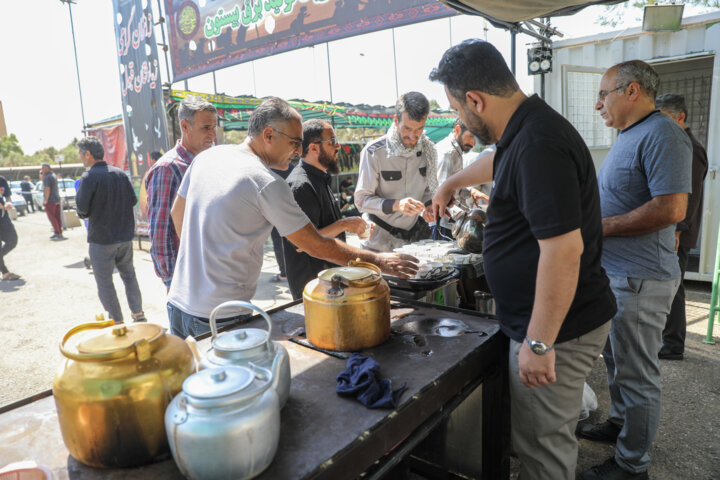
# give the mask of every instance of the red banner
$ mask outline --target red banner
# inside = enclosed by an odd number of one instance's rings
[[[113,127],[95,129],[88,131],[88,135],[92,135],[98,137],[102,143],[105,151],[104,160],[110,165],[121,169],[126,170],[126,151],[125,134],[123,125],[118,125]]]

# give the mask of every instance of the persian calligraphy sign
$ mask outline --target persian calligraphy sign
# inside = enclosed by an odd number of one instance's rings
[[[113,0],[115,19],[115,28],[122,99],[124,129],[130,175],[140,198],[144,195],[143,177],[149,165],[151,153],[155,151],[165,152],[168,148],[167,125],[157,51],[157,45],[153,30],[153,16],[149,2],[141,0]],[[139,211],[137,217],[137,226],[140,231],[146,221],[145,212]]]
[[[174,82],[231,65],[282,52],[359,34],[452,15],[458,13],[435,0],[214,0],[164,0],[168,20]]]

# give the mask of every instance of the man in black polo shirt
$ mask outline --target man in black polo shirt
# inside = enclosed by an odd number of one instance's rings
[[[446,207],[456,189],[493,181],[483,251],[486,277],[495,298],[501,330],[511,339],[509,355],[512,443],[521,461],[521,478],[558,480],[575,478],[577,443],[574,433],[580,411],[584,381],[605,344],[616,307],[607,276],[601,266],[602,235],[599,197],[595,171],[589,150],[572,125],[535,95],[529,98],[522,92],[499,52],[489,43],[479,40],[467,40],[445,52],[439,65],[430,75],[430,79],[443,83],[450,103],[466,126],[486,144],[496,144],[496,152],[482,157],[444,182],[433,198],[435,216],[446,214]]]
[[[341,218],[340,207],[329,186],[331,175],[339,172],[337,155],[340,147],[332,127],[329,123],[316,119],[312,119],[303,123],[302,160],[293,170],[287,179],[296,202],[321,234],[345,241],[345,232],[352,232],[362,236],[366,229],[366,222],[360,217]],[[294,299],[302,298],[303,289],[308,282],[316,277],[319,272],[336,265],[321,259],[313,257],[304,252],[298,252],[296,246],[284,238],[283,244],[286,269],[290,291]]]
[[[134,213],[133,208],[138,201],[129,177],[122,170],[108,165],[103,159],[104,149],[99,139],[93,136],[87,136],[77,143],[79,157],[88,170],[83,175],[76,197],[76,207],[79,218],[88,218],[87,239],[89,246],[89,254],[100,300],[103,306],[115,323],[123,323],[123,316],[112,279],[116,267],[124,286],[133,321],[146,321],[143,311],[141,294],[133,264]]]

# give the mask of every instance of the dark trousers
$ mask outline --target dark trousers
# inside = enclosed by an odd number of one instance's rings
[[[62,225],[60,205],[59,203],[46,203],[45,208],[47,216],[51,224],[55,234],[62,235]]]
[[[276,260],[278,264],[280,271],[280,276],[285,277],[287,276],[286,272],[284,256],[283,245],[282,238],[274,227],[271,232],[271,237]]]
[[[673,301],[670,313],[668,314],[666,324],[663,333],[663,344],[665,348],[670,350],[671,353],[683,353],[686,334],[686,322],[685,291],[683,283],[688,261],[689,248],[680,246],[678,249],[678,259],[681,272],[681,282]]]
[[[26,202],[28,210],[33,212],[34,213],[35,212],[35,208],[31,193],[24,193],[22,194]]]
[[[16,231],[8,213],[0,207],[0,274],[5,274],[9,272],[4,263],[4,256],[14,249],[17,244],[18,239]]]

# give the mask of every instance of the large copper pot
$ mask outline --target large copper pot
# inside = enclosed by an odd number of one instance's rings
[[[349,267],[338,267],[321,271],[317,278],[306,285],[303,293],[306,334],[309,341],[314,345],[321,348],[338,351],[354,351],[375,346],[388,339],[390,334],[390,297],[388,284],[382,277],[378,266],[365,262],[350,262]]]
[[[172,398],[181,391],[183,381],[196,370],[194,357],[189,346],[178,337],[166,334],[161,326],[149,323],[115,325],[112,321],[78,325],[66,333],[59,347],[66,359],[56,374],[53,390],[63,440],[71,455],[82,463],[97,467],[129,467],[149,463],[157,456],[169,451],[164,422],[165,411]]]

